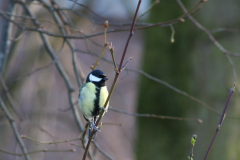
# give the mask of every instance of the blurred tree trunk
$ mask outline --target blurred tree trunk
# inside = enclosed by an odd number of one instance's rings
[[[145,29],[146,45],[143,61],[143,70],[151,75],[156,77],[178,88],[187,92],[189,91],[189,84],[192,72],[192,56],[190,53],[191,47],[194,41],[193,35],[190,31],[190,22],[181,23],[181,22],[173,26],[176,31],[174,44],[170,42],[171,32],[171,28],[169,27],[161,28],[157,27],[146,30]],[[150,159],[153,160],[165,159],[163,160],[183,159],[187,159],[188,156],[190,143],[189,143],[192,133],[186,121],[165,120],[150,118],[139,118],[138,121],[137,159],[142,160]],[[154,82],[148,78],[142,77],[140,85],[138,112],[141,113],[146,113],[170,116],[182,117],[186,117],[190,106],[191,101],[185,97],[173,91],[167,87],[158,83]],[[183,13],[177,3],[170,1],[161,1],[159,5],[156,5],[150,14],[149,22],[162,22],[174,19],[178,17]]]

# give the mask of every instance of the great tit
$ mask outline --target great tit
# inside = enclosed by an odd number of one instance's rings
[[[79,92],[78,101],[79,107],[85,119],[89,124],[90,129],[98,130],[98,129],[95,125],[95,123],[100,113],[101,109],[105,111],[107,111],[109,103],[108,105],[107,103],[106,109],[104,109],[104,105],[106,100],[108,96],[108,91],[106,86],[106,82],[108,79],[104,73],[102,71],[98,70],[93,70],[87,77],[86,82],[82,86]],[[90,135],[90,130],[89,133]]]

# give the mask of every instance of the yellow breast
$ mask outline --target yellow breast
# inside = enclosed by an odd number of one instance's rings
[[[88,119],[91,119],[92,117],[92,112],[90,111],[93,111],[94,107],[94,101],[96,98],[95,91],[96,93],[95,85],[93,83],[89,82],[90,83],[86,83],[82,89],[81,89],[79,98],[78,99],[79,107],[84,116]]]
[[[86,82],[80,91],[80,95],[78,99],[79,107],[79,108],[84,116],[89,120],[93,118],[92,116],[92,112],[94,109],[94,104],[96,97],[96,87],[93,83],[89,82],[87,84]],[[104,107],[104,105],[108,96],[108,91],[106,86],[100,88],[99,106],[100,108]],[[109,103],[108,103],[106,107],[106,111],[108,109]]]
[[[104,107],[105,102],[108,96],[108,91],[106,86],[102,87],[101,86],[100,95],[100,99],[99,104],[100,102],[100,107]],[[108,109],[109,103],[108,103],[106,107],[106,111]]]

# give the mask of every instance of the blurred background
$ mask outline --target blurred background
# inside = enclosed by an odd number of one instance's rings
[[[193,134],[197,134],[197,140],[194,149],[194,159],[203,159],[214,134],[231,88],[234,82],[238,83],[240,66],[238,62],[240,56],[239,49],[240,2],[232,0],[213,0],[201,4],[199,0],[151,1],[143,0],[139,11],[134,33],[129,45],[125,61],[133,57],[121,74],[110,102],[110,108],[102,120],[103,125],[91,147],[89,159],[142,160],[149,159],[154,160],[162,159],[166,160],[187,159],[191,148],[190,140]],[[77,98],[79,89],[104,48],[104,24],[107,19],[109,23],[106,41],[113,45],[116,62],[119,63],[128,37],[131,24],[137,6],[138,0],[113,0],[109,1],[99,0],[24,0],[14,1],[6,0],[0,2],[0,73],[1,91],[0,130],[0,160],[29,160],[82,159],[84,151],[81,140],[52,144],[41,144],[41,142],[69,140],[78,138],[86,123],[77,106]],[[239,87],[237,86],[230,102],[225,119],[210,153],[208,159],[228,160],[240,159],[239,133],[239,124],[240,120],[239,109]],[[107,46],[97,68],[104,71],[109,79],[107,85],[110,90],[115,74],[111,54]],[[148,117],[144,114],[151,114],[165,116],[161,118]],[[191,12],[184,15],[184,6]],[[19,156],[23,153],[35,152],[35,153]],[[18,138],[22,135],[32,138]]]

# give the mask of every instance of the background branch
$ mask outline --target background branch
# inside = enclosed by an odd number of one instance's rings
[[[15,122],[7,108],[2,100],[1,96],[0,99],[0,103],[1,107],[4,111],[5,115],[6,113],[7,119],[8,119],[11,126],[13,130],[15,136],[20,146],[26,160],[30,160],[30,158],[27,154],[27,150],[24,143],[21,138],[19,132],[17,128],[17,124],[16,126]]]

